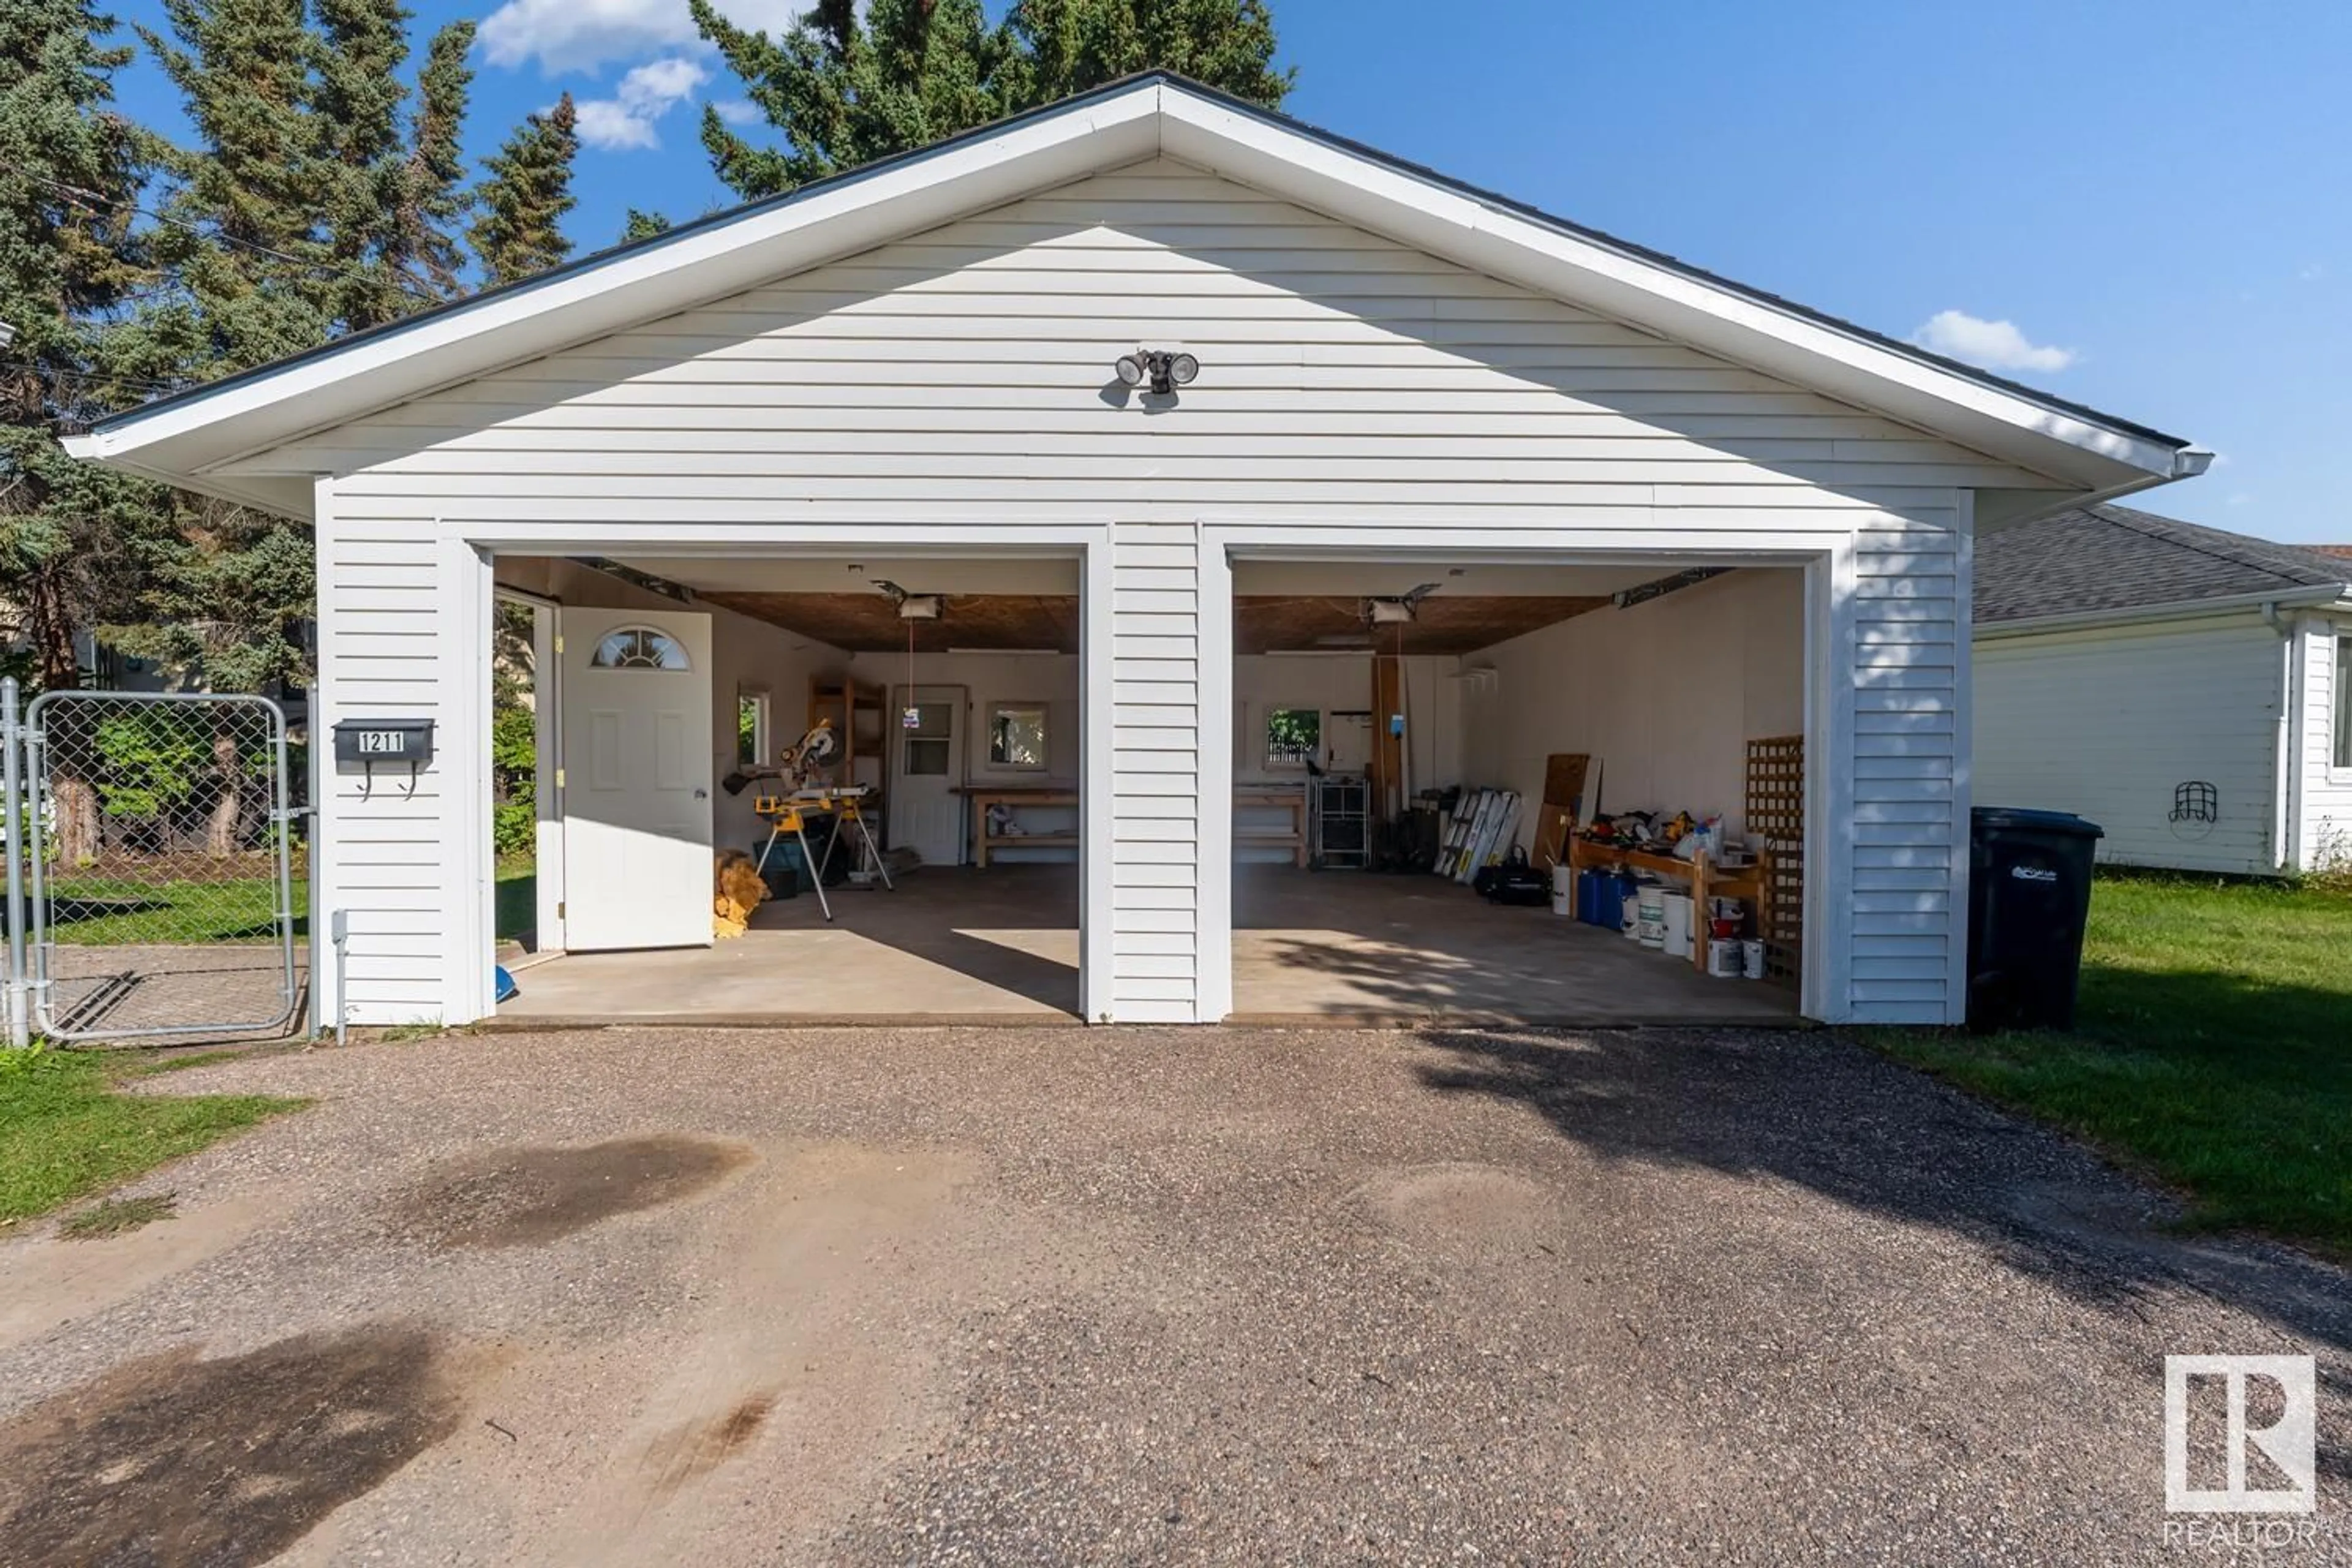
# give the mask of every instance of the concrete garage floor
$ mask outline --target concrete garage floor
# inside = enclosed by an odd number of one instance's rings
[[[0,1562],[30,1563],[751,1564],[1466,1563],[2183,1563],[2252,1557],[2168,1542],[2162,1500],[2164,1356],[2189,1351],[2317,1357],[2320,1512],[2264,1562],[2346,1562],[2352,1538],[2352,1278],[2282,1248],[2165,1234],[2168,1204],[2049,1133],[1997,1115],[1830,1032],[627,1028],[376,1043],[220,1061],[147,1082],[157,1090],[299,1095],[311,1106],[133,1184],[178,1194],[179,1216],[107,1241],[61,1241],[45,1221],[0,1238]],[[2218,1396],[2191,1459],[2218,1478]]]
[[[827,927],[813,895],[770,902],[756,911],[751,932],[702,950],[572,955],[520,969],[520,995],[499,1010],[502,1021],[763,1022],[780,1017],[1034,1023],[1073,1019],[1077,1005],[1077,875],[1072,867],[999,865],[985,871],[926,867],[903,878],[898,891],[831,890],[837,920]],[[1433,879],[1244,866],[1235,868],[1234,1000],[1235,1022],[1376,1022],[1445,1020],[1571,1026],[1652,1023],[1774,1024],[1794,1020],[1794,993],[1759,983],[1707,979],[1693,967],[1539,910],[1494,908],[1462,887]]]

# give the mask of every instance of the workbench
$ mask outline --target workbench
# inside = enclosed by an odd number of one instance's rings
[[[1245,810],[1286,810],[1291,817],[1289,828],[1234,826],[1233,841],[1235,847],[1291,847],[1296,867],[1303,868],[1309,863],[1308,798],[1304,784],[1236,785],[1233,798],[1235,816]]]
[[[1759,862],[1731,868],[1714,867],[1704,853],[1687,859],[1573,837],[1569,842],[1568,863],[1572,872],[1605,869],[1637,870],[1689,881],[1693,901],[1693,958],[1696,968],[1706,972],[1710,899],[1719,897],[1746,900],[1755,907],[1760,921],[1765,872]]]
[[[959,790],[969,801],[971,813],[971,837],[973,862],[976,868],[986,868],[992,850],[1027,847],[1076,847],[1081,841],[1077,830],[1053,833],[992,836],[988,830],[989,808],[999,804],[1011,807],[1076,807],[1079,803],[1079,793],[1069,787],[968,785]]]

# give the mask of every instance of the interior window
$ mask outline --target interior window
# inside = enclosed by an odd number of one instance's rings
[[[1270,768],[1297,768],[1319,756],[1322,739],[1322,715],[1318,710],[1274,709],[1267,711],[1265,730],[1265,765]]]
[[[1044,770],[1047,765],[1047,709],[1041,703],[1001,703],[992,706],[990,730],[990,762],[992,766],[1023,770]]]
[[[744,766],[757,765],[767,762],[769,749],[769,700],[766,692],[739,691],[738,714],[738,763]]]
[[[2336,768],[2352,770],[2352,631],[2339,631],[2336,637],[2334,673],[2334,714],[2333,764]]]
[[[591,668],[609,669],[652,669],[677,671],[690,669],[690,661],[683,646],[666,634],[652,627],[624,627],[606,634],[598,643],[590,659]]]

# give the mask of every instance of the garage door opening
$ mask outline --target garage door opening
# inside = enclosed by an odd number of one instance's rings
[[[1691,568],[1686,564],[1386,563],[1238,559],[1234,562],[1233,1016],[1251,1021],[1445,1019],[1534,1024],[1781,1022],[1797,1016],[1801,965],[1806,658],[1804,571],[1798,567]],[[1495,902],[1474,889],[1476,872],[1526,859],[1526,904]]]
[[[498,1013],[506,1020],[772,1021],[810,1018],[1075,1022],[1079,1005],[1080,569],[1076,558],[828,555],[498,556],[493,668],[493,828],[502,960],[516,987]]]

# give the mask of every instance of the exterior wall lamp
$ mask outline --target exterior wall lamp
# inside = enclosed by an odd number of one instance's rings
[[[1139,348],[1118,358],[1114,368],[1119,382],[1129,388],[1147,384],[1150,391],[1163,395],[1173,392],[1177,387],[1189,384],[1199,375],[1200,363],[1192,353],[1174,351],[1155,351]]]

